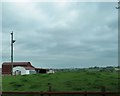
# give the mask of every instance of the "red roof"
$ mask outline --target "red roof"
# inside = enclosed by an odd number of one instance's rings
[[[27,70],[35,70],[35,68],[33,67],[23,67]]]
[[[17,66],[15,65],[19,66],[18,65],[22,66],[21,65],[25,66],[29,66],[27,65],[32,66],[30,62],[13,62],[13,65]],[[11,62],[5,62],[1,65],[11,65]]]

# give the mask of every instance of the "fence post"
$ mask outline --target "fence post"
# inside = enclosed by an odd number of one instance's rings
[[[43,96],[44,94],[42,92],[42,90],[40,96]]]
[[[87,96],[87,92],[86,90],[84,96]]]
[[[48,91],[51,92],[52,90],[52,88],[51,83],[48,83]],[[50,96],[51,96],[51,94],[47,95]]]
[[[103,93],[107,91],[106,90],[105,86],[101,86],[101,92],[103,92],[102,96],[103,96],[107,95]]]

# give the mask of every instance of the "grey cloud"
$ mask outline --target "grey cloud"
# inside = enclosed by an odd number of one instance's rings
[[[15,51],[15,60],[18,61],[31,61],[36,66],[61,68],[62,67],[75,67],[100,66],[106,65],[117,64],[117,42],[118,44],[117,37],[117,15],[116,17],[117,12],[113,9],[114,3],[102,3],[99,2],[95,3],[70,3],[65,6],[58,7],[55,3],[36,3],[24,5],[23,6],[23,7],[27,6],[25,10],[20,10],[19,6],[15,6],[15,4],[5,3],[3,5],[3,15],[2,13],[3,19],[2,23],[3,25],[3,43],[4,41],[3,49],[7,52],[3,52],[3,61],[8,60],[10,52],[9,51],[9,32],[13,29],[15,33],[15,40],[16,38],[15,48],[14,53]],[[32,7],[29,9],[30,5]],[[35,15],[38,14],[38,16]],[[97,64],[99,63],[100,65]]]

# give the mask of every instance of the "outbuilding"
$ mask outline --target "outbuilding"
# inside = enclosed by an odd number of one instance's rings
[[[31,74],[35,74],[36,72],[34,65],[33,67],[32,64],[29,62],[13,62],[13,73],[12,70],[12,66],[11,62],[4,62],[2,65],[2,75],[12,75],[10,74],[16,75],[20,75]]]

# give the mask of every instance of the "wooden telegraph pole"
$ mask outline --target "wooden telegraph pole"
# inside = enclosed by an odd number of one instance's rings
[[[14,40],[13,39],[13,32],[12,30],[11,37],[11,75],[13,75],[13,43],[16,41]]]

